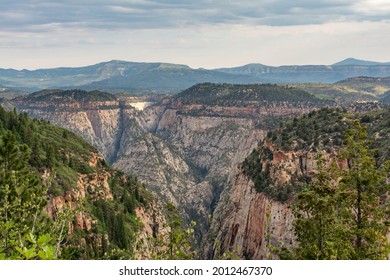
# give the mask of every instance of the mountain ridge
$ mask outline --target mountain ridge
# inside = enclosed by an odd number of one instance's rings
[[[163,93],[171,92],[177,93],[195,84],[207,82],[220,83],[248,84],[265,83],[296,83],[319,82],[332,83],[349,78],[361,76],[390,77],[390,63],[379,63],[348,58],[332,65],[297,65],[269,66],[257,63],[253,63],[238,67],[211,69],[194,69],[186,65],[169,63],[155,62],[151,63],[141,62],[129,62],[121,60],[114,60],[81,67],[64,67],[30,70],[0,69],[0,84],[8,88],[27,89],[31,92],[40,90],[57,88],[66,89],[78,88],[88,90],[102,90],[112,92],[121,92],[141,94],[146,92]]]
[[[353,58],[348,58],[341,61],[332,64],[332,66],[352,66],[350,65],[357,66],[368,66],[385,65],[390,65],[390,62],[378,62],[362,60],[357,59]]]

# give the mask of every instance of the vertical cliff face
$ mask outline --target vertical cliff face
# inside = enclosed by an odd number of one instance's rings
[[[170,201],[179,207],[186,220],[197,220],[199,240],[209,227],[209,216],[217,205],[219,197],[234,169],[250,152],[255,147],[258,140],[264,136],[266,130],[256,127],[253,110],[239,108],[203,106],[207,110],[200,114],[195,112],[198,105],[184,107],[170,98],[165,98],[157,105],[139,111],[116,100],[93,102],[61,102],[60,106],[51,102],[18,102],[19,110],[28,112],[31,116],[49,121],[69,129],[82,136],[94,145],[109,160],[114,163],[114,167],[136,176],[163,201]]]
[[[114,166],[119,169],[135,174],[140,179],[164,201],[170,201],[177,205],[186,219],[196,221],[198,241],[208,243],[208,232],[210,225],[210,217],[216,208],[227,209],[228,201],[220,200],[221,193],[229,197],[227,191],[235,182],[235,177],[239,170],[239,166],[257,145],[259,140],[264,138],[269,128],[286,116],[310,111],[316,107],[312,104],[301,104],[296,107],[287,102],[277,102],[270,104],[266,104],[253,101],[249,104],[244,106],[238,106],[234,104],[213,104],[194,102],[185,102],[180,98],[166,98],[160,104],[151,106],[136,116],[132,116],[123,134],[120,152]],[[284,207],[264,197],[262,205],[273,205],[272,211]],[[243,230],[251,228],[251,224],[240,228]],[[260,257],[259,253],[255,253],[253,257]],[[252,199],[257,202],[256,207],[260,205],[257,199]],[[265,254],[265,249],[261,252]]]
[[[288,204],[272,200],[263,193],[259,193],[254,189],[253,182],[243,174],[238,174],[234,180],[233,185],[222,194],[221,200],[214,214],[209,236],[210,242],[206,245],[205,256],[213,259],[218,258],[225,253],[230,253],[238,257],[245,259],[267,259],[273,256],[270,248],[283,245],[287,247],[293,246],[295,242],[292,224],[293,217]]]
[[[32,103],[20,105],[20,111],[27,112],[31,117],[45,120],[61,126],[70,130],[81,136],[97,148],[108,161],[112,161],[116,154],[117,150],[117,143],[120,136],[122,111],[120,106],[119,101],[109,102],[90,102],[86,104],[71,102],[63,102],[61,107],[55,107],[50,103]]]
[[[209,238],[210,242],[206,243],[204,251],[207,258],[217,258],[226,253],[231,253],[243,259],[261,259],[276,258],[272,249],[281,247],[292,248],[296,244],[293,227],[293,216],[290,206],[290,199],[281,201],[280,193],[288,193],[292,185],[298,186],[300,179],[315,176],[317,169],[315,153],[298,151],[294,152],[285,152],[276,148],[269,142],[265,142],[259,149],[267,150],[267,154],[260,155],[261,160],[256,168],[258,173],[267,172],[270,188],[260,192],[256,190],[254,182],[246,173],[243,166],[237,173],[232,182],[231,187],[226,188],[222,194],[220,202],[214,213]],[[273,191],[278,189],[280,192]]]

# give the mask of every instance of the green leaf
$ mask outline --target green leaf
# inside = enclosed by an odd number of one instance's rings
[[[30,231],[27,235],[27,240],[32,243],[35,244],[36,244],[36,239],[33,233],[31,232]]]
[[[43,234],[45,235],[41,235],[38,240],[38,242],[37,242],[39,247],[42,247],[49,243],[51,243],[49,242],[53,239],[52,238],[49,234]]]
[[[29,249],[24,252],[24,257],[25,255],[26,259],[32,259],[36,257],[37,255],[36,250],[36,246],[34,245],[33,247]]]
[[[55,248],[56,247],[49,245],[51,246],[47,245],[43,247],[41,251],[38,252],[39,257],[43,260],[52,260],[56,259]]]

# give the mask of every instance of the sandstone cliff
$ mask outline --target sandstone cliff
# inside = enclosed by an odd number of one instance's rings
[[[219,258],[225,253],[231,253],[233,256],[245,259],[265,259],[272,258],[271,246],[279,246],[283,245],[287,247],[293,246],[295,241],[292,225],[292,221],[293,217],[288,204],[272,200],[263,193],[259,193],[254,189],[253,184],[246,176],[239,174],[235,178],[233,186],[225,191],[217,208],[214,213],[209,238],[212,242],[207,245],[205,255],[208,258],[215,259]]]
[[[280,194],[290,194],[292,186],[299,187],[301,178],[312,177],[317,173],[316,153],[312,152],[288,152],[275,148],[271,142],[265,142],[258,149],[260,153],[254,153],[260,160],[256,173],[267,172],[268,186],[261,192],[256,190],[254,182],[245,173],[243,165],[232,181],[231,187],[226,188],[222,194],[220,202],[214,213],[213,222],[211,226],[209,240],[214,240],[205,246],[205,255],[209,258],[219,258],[225,253],[230,253],[240,258],[247,259],[261,259],[276,258],[273,248],[285,247],[291,249],[296,243],[292,224],[293,216],[290,207],[290,199],[285,200]]]

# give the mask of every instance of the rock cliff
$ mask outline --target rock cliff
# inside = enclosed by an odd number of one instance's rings
[[[232,187],[226,189],[222,195],[220,203],[214,213],[213,220],[210,231],[208,247],[206,245],[205,255],[207,258],[216,259],[220,258],[223,254],[230,253],[234,256],[244,259],[267,259],[272,257],[271,246],[279,246],[283,245],[289,247],[294,246],[295,240],[292,225],[293,216],[288,204],[276,201],[271,199],[264,194],[256,191],[251,180],[242,174],[238,174],[234,180]]]
[[[74,132],[80,135],[98,149],[109,162],[115,157],[118,139],[120,136],[120,131],[122,111],[118,100],[114,102],[98,102],[78,103],[74,102],[66,103],[62,103],[55,106],[51,103],[31,102],[27,105],[16,103],[21,112],[27,112],[31,117],[45,120],[57,124]]]
[[[221,200],[215,210],[208,240],[214,240],[206,244],[204,252],[208,258],[219,258],[225,253],[229,253],[244,259],[261,259],[276,258],[273,248],[285,247],[291,249],[296,244],[292,222],[293,216],[290,206],[289,194],[298,188],[302,184],[302,179],[315,176],[317,172],[316,153],[312,152],[288,152],[275,148],[271,142],[265,141],[258,149],[260,153],[251,153],[260,159],[256,164],[257,174],[266,174],[261,182],[266,185],[260,193],[256,188],[252,178],[246,173],[244,164],[233,179],[231,186],[226,188],[221,196]]]

